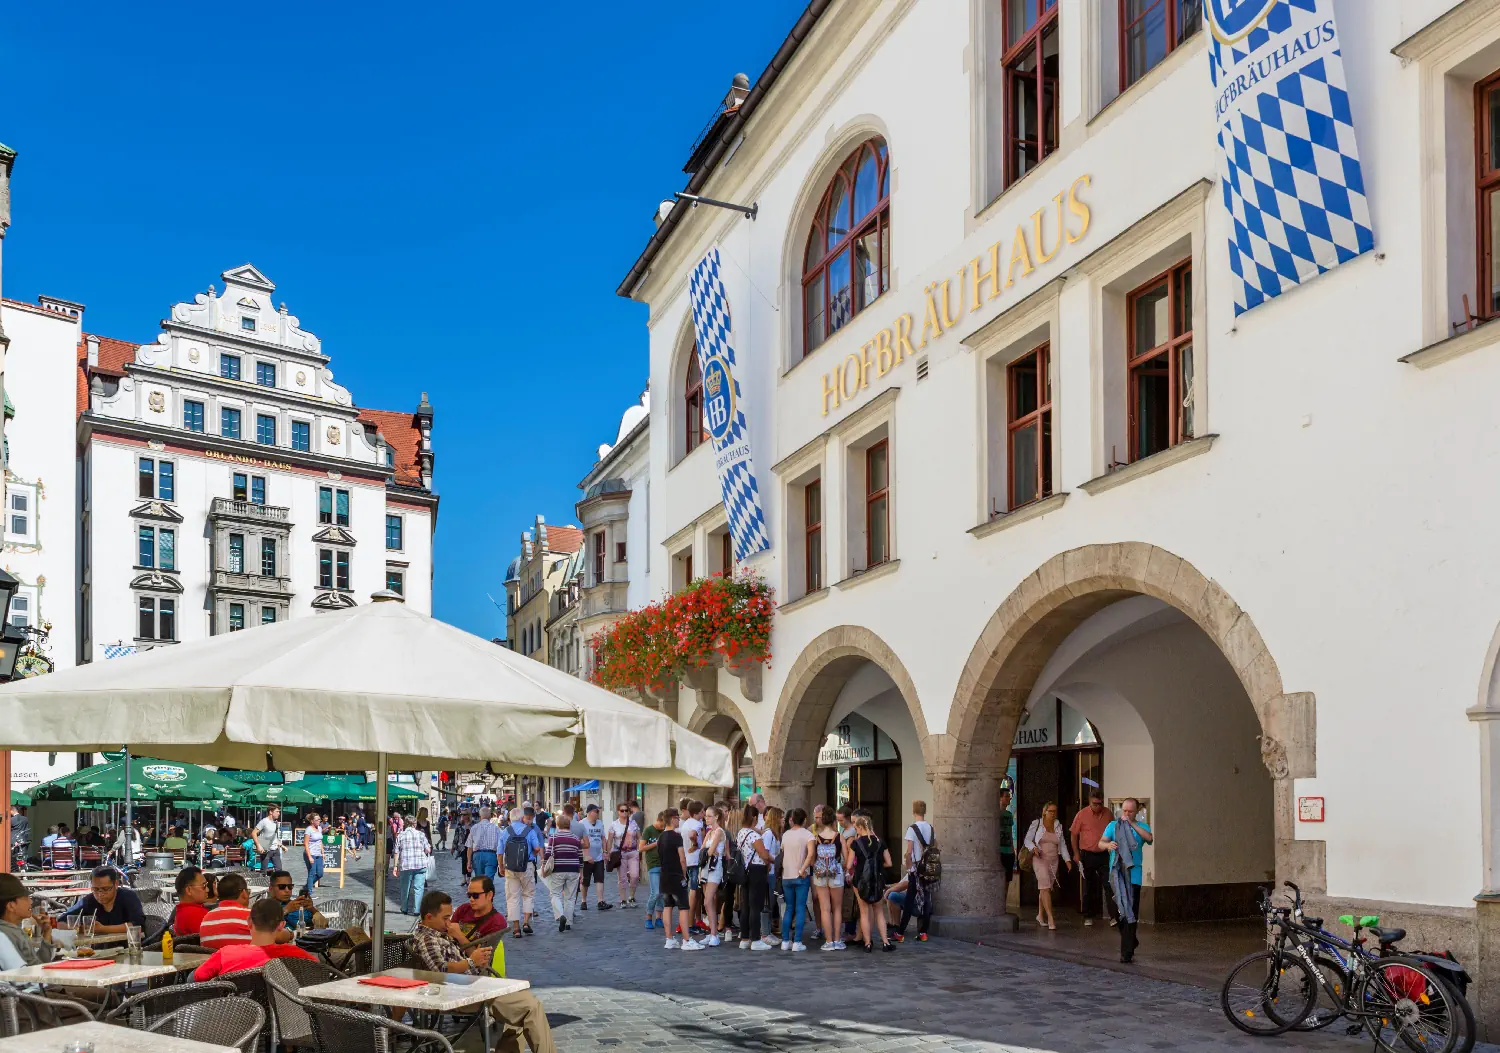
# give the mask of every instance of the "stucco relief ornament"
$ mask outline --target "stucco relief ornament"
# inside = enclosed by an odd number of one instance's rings
[[[189,350],[188,354],[188,358],[191,363],[197,363],[200,359],[200,351],[195,347]]]
[[[149,449],[159,452],[165,450],[165,444],[158,440],[148,440],[147,444]]]
[[[1279,740],[1269,736],[1261,736],[1261,753],[1263,762],[1269,773],[1273,779],[1280,779],[1288,777],[1290,771],[1286,748]]]
[[[327,429],[326,434],[327,440],[333,444],[339,444],[341,437],[339,427],[330,425]]]
[[[342,473],[335,470],[328,470],[327,474],[331,481],[332,480],[337,481],[342,479]]]
[[[162,392],[151,392],[148,399],[150,409],[154,412],[159,413],[164,412],[165,408],[165,398]]]
[[[297,371],[295,378],[296,382],[299,387],[305,386],[307,379],[306,371]]]

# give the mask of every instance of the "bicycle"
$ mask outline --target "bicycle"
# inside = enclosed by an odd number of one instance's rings
[[[1276,920],[1274,935],[1268,928],[1269,954],[1283,958],[1290,956],[1304,965],[1303,981],[1314,985],[1304,993],[1310,1009],[1291,1018],[1284,1009],[1295,1001],[1289,995],[1263,1006],[1265,1014],[1286,1025],[1281,1031],[1253,1030],[1249,1033],[1281,1033],[1285,1030],[1325,1027],[1341,1017],[1351,1019],[1350,1035],[1366,1030],[1380,1047],[1394,1053],[1453,1053],[1461,1034],[1474,1035],[1471,1009],[1452,986],[1435,974],[1440,962],[1457,965],[1431,955],[1431,961],[1393,952],[1389,946],[1405,936],[1404,931],[1379,929],[1379,916],[1344,916],[1338,920],[1355,928],[1352,940],[1345,941],[1322,929],[1322,919],[1303,918],[1300,891],[1292,882],[1285,882],[1295,893],[1292,907],[1271,907],[1268,889],[1262,896],[1268,918]],[[1365,950],[1363,931],[1371,931],[1383,949],[1378,957]]]
[[[1311,961],[1299,945],[1288,946],[1292,921],[1290,908],[1275,907],[1267,890],[1261,890],[1260,905],[1267,927],[1267,949],[1250,954],[1235,965],[1221,987],[1220,998],[1221,1009],[1236,1028],[1250,1035],[1272,1036],[1284,1033],[1301,1023],[1313,1009],[1320,986],[1314,976]]]

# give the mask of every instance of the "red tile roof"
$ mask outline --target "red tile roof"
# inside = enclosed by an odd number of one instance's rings
[[[134,361],[138,345],[112,338],[99,336],[99,359],[96,371],[105,375],[123,376],[126,365]],[[78,346],[78,364],[76,388],[76,411],[80,415],[89,409],[89,372],[87,358],[87,337],[95,334],[85,334],[85,338]]]
[[[402,485],[419,487],[423,486],[419,456],[421,445],[421,433],[415,413],[407,412],[366,409],[361,409],[358,418],[364,424],[376,428],[394,452],[394,475],[396,482]]]
[[[575,553],[583,546],[585,536],[583,530],[570,526],[558,526],[546,524],[547,551],[554,553]]]

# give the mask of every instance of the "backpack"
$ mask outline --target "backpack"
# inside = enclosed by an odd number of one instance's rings
[[[511,827],[507,827],[507,835],[503,851],[505,870],[513,872],[524,872],[530,864],[529,832],[524,826],[519,834]]]
[[[929,844],[923,836],[919,826],[913,823],[912,828],[923,851],[922,857],[915,867],[916,875],[921,883],[928,886],[936,884],[941,880],[942,870],[941,851],[935,843]]]
[[[871,904],[878,903],[883,899],[886,886],[880,857],[883,847],[877,837],[857,839],[855,843],[869,842],[862,845],[863,851],[856,853],[859,857],[855,878],[855,887],[860,898],[865,902]]]

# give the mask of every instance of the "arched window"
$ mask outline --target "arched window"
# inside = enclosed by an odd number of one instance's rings
[[[849,155],[834,175],[817,208],[804,255],[804,355],[812,351],[888,288],[890,255],[889,210],[889,164],[887,146],[882,138],[868,139]]]
[[[684,391],[684,401],[685,417],[684,421],[685,453],[691,453],[707,437],[703,417],[703,398],[701,370],[695,344],[688,355],[687,372]]]

